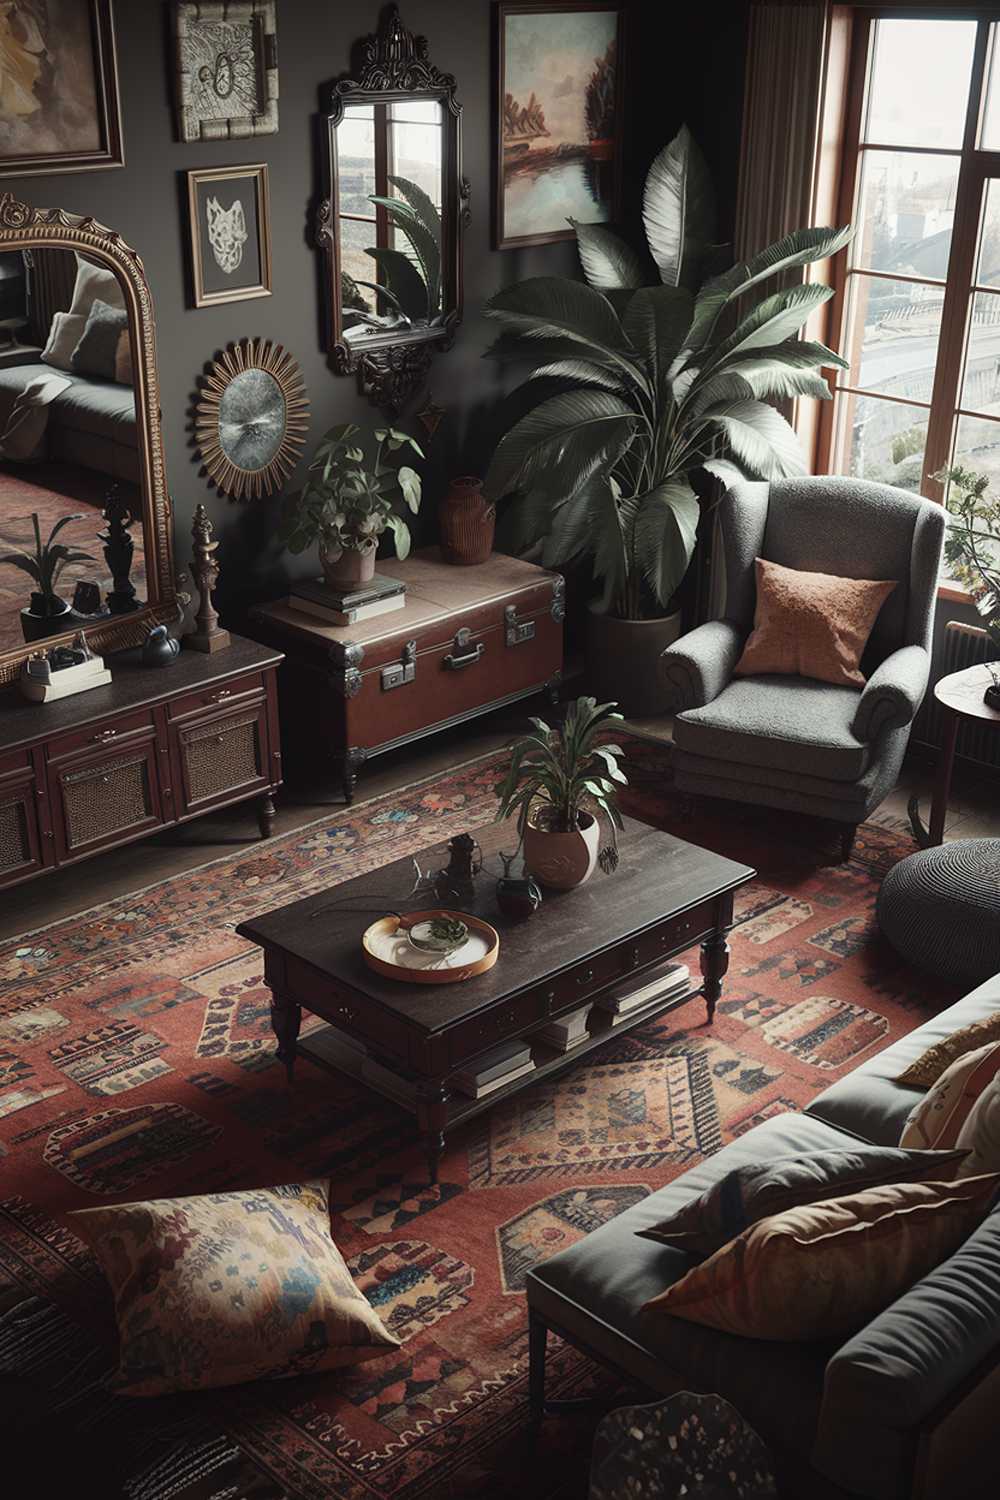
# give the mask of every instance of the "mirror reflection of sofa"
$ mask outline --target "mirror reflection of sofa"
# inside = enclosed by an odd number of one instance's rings
[[[23,262],[23,325],[15,332],[16,341],[0,347],[0,452],[11,461],[25,464],[45,460],[82,466],[112,478],[139,482],[139,471],[130,339],[122,289],[114,273],[62,248],[17,252],[4,260]],[[42,415],[37,410],[28,422],[15,423],[14,418],[23,412],[27,387],[41,393]],[[3,278],[15,290],[17,274]]]

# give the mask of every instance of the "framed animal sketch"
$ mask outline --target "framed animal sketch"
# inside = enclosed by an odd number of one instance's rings
[[[196,4],[178,0],[174,8],[179,132],[182,141],[242,138],[278,132],[278,85],[275,0],[218,0],[196,0]]]
[[[78,171],[124,165],[115,47],[112,0],[0,0],[0,176]]]
[[[267,165],[259,164],[188,171],[188,187],[194,303],[198,307],[271,295],[271,259]]]
[[[621,194],[623,6],[604,3],[510,3],[500,0],[496,8],[495,188],[494,245],[499,249],[547,243],[573,237],[570,221],[601,223],[617,218]]]

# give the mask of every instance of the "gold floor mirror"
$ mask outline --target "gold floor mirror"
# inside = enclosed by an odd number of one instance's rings
[[[173,619],[176,612],[170,513],[161,441],[153,304],[141,260],[119,234],[94,220],[53,208],[36,208],[7,193],[0,194],[0,684],[12,680],[31,651],[68,641],[82,629],[94,650],[105,651],[139,645],[153,624]]]

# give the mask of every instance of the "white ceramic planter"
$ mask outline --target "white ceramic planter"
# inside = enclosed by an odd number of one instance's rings
[[[586,881],[596,868],[600,838],[600,830],[596,819],[590,813],[581,813],[581,830],[572,832],[557,832],[535,826],[532,814],[525,829],[524,844],[524,867],[544,886],[559,890],[569,890]]]
[[[639,621],[626,620],[598,612],[591,602],[587,624],[585,678],[587,690],[601,702],[616,701],[623,713],[634,717],[668,712],[666,685],[660,661],[663,651],[677,640],[681,632],[681,615],[679,611],[667,617]]]

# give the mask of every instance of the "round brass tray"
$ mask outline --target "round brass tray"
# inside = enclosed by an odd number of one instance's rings
[[[407,926],[440,917],[449,917],[465,923],[469,930],[467,945],[473,942],[478,952],[465,962],[459,961],[462,951],[449,955],[436,955],[419,950],[408,943],[400,948],[413,962],[403,963],[384,956],[402,925],[398,915],[388,915],[371,924],[362,935],[362,948],[365,961],[375,972],[400,982],[422,984],[439,984],[460,982],[486,972],[494,966],[499,954],[500,939],[497,930],[483,920],[470,914],[443,909],[434,909],[406,914],[405,922]]]

